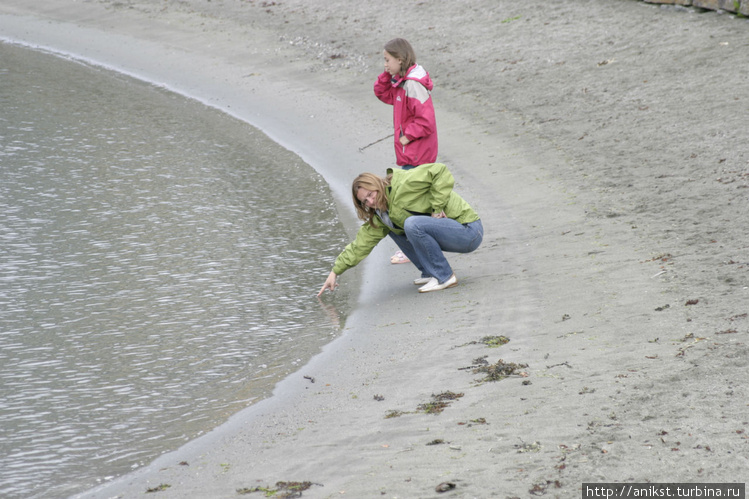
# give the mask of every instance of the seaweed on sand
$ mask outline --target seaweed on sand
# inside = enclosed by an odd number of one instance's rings
[[[481,344],[485,345],[490,348],[496,348],[506,344],[511,340],[507,337],[502,335],[491,335],[487,336],[484,336],[481,340],[469,342],[459,346],[463,346]]]
[[[489,365],[474,366],[473,374],[484,373],[485,377],[477,381],[480,382],[499,381],[513,375],[525,377],[529,375],[521,369],[528,368],[528,364],[521,364],[509,362],[499,359],[496,363]]]
[[[427,403],[420,404],[417,408],[417,410],[430,414],[440,414],[450,403],[450,402],[459,398],[463,397],[463,393],[456,393],[449,391],[447,391],[436,395],[432,394],[432,401]]]
[[[422,412],[428,414],[439,414],[449,405],[451,401],[456,400],[464,396],[464,393],[455,393],[450,391],[446,391],[436,395],[432,393],[432,399],[430,402],[419,404],[415,412]],[[414,412],[407,412],[396,410],[390,410],[385,414],[385,419],[395,418],[405,414],[410,414]]]
[[[261,492],[265,494],[265,497],[272,497],[280,499],[284,499],[297,498],[302,496],[302,492],[312,487],[312,485],[320,485],[308,481],[300,482],[286,482],[280,481],[275,484],[275,489],[268,487],[257,487],[237,489],[237,494],[249,494],[257,492]]]

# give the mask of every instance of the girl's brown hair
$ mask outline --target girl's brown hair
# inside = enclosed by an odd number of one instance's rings
[[[408,69],[416,63],[416,58],[415,51],[407,40],[400,38],[396,38],[391,40],[385,44],[384,49],[386,51],[393,57],[401,61],[401,68],[400,73],[401,77],[406,76]]]
[[[374,222],[375,210],[368,207],[357,198],[358,191],[361,187],[367,190],[376,192],[376,206],[386,211],[388,205],[387,202],[386,189],[390,184],[392,175],[388,175],[386,179],[371,173],[363,173],[356,177],[352,184],[352,195],[355,208],[359,219],[364,221],[373,227],[377,227]]]

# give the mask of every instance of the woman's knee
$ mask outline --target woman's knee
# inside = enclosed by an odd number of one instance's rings
[[[419,229],[419,217],[415,216],[407,218],[404,223],[404,230],[406,234],[413,233],[414,231]]]

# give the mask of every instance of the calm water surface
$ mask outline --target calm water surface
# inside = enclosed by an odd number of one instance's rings
[[[308,166],[246,124],[196,102],[125,76],[0,42],[0,497],[64,497],[140,466],[225,421],[227,417],[269,393],[277,379],[297,368],[338,333],[350,298],[341,292],[322,305],[314,297],[346,237],[325,182]]]

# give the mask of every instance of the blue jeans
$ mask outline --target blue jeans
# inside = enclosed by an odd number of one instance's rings
[[[441,285],[450,278],[453,272],[443,252],[469,253],[478,248],[482,241],[484,230],[480,220],[466,224],[462,224],[450,218],[434,218],[430,216],[412,216],[407,218],[404,225],[405,235],[400,235],[390,232],[390,236],[401,250],[420,271],[422,277],[435,277]]]

